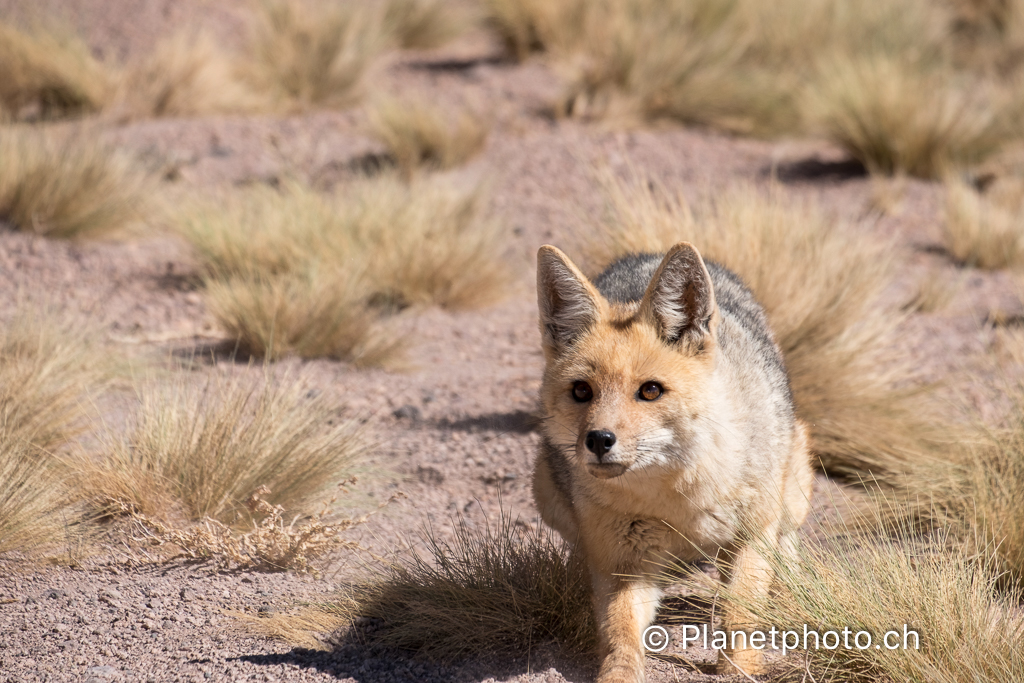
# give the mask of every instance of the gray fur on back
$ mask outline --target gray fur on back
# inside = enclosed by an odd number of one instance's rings
[[[737,325],[744,331],[756,348],[757,354],[772,385],[784,391],[788,401],[792,401],[790,387],[781,352],[775,342],[763,309],[738,275],[714,261],[704,260],[711,279],[716,302],[723,318]],[[627,255],[615,261],[598,276],[594,284],[600,292],[609,302],[624,304],[634,303],[641,300],[655,272],[664,258],[664,254],[643,253]],[[729,353],[732,340],[729,333],[720,334],[719,342],[725,352]],[[725,324],[722,331],[728,330],[731,325]]]

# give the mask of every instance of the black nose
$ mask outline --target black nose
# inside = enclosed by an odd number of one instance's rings
[[[584,443],[588,449],[597,455],[599,460],[610,451],[616,442],[616,436],[611,432],[607,430],[595,430],[588,432]]]

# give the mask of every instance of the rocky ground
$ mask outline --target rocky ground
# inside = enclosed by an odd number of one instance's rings
[[[877,211],[879,187],[834,149],[816,140],[758,141],[675,127],[617,130],[546,117],[545,105],[558,90],[558,76],[537,62],[519,66],[501,61],[486,36],[472,34],[445,50],[390,56],[379,69],[374,86],[395,93],[428,92],[442,102],[462,102],[489,112],[494,125],[484,154],[450,175],[467,182],[487,181],[494,196],[489,210],[507,226],[509,257],[519,275],[504,301],[482,312],[429,311],[403,322],[410,344],[408,367],[400,371],[358,370],[341,363],[287,361],[281,365],[308,370],[318,386],[353,413],[367,416],[381,446],[360,469],[360,481],[346,505],[367,510],[399,488],[407,494],[358,529],[354,538],[378,553],[405,546],[427,522],[443,535],[453,516],[461,514],[474,526],[496,519],[501,508],[530,525],[539,525],[528,485],[538,437],[533,427],[541,364],[533,287],[533,255],[544,242],[570,247],[583,213],[600,211],[602,194],[591,169],[596,163],[624,173],[630,165],[666,183],[698,194],[740,183],[780,183],[786,192],[815,197],[839,218],[876,217],[861,225],[868,239],[890,239],[909,250],[904,287],[909,291],[923,269],[936,269],[962,284],[949,306],[936,313],[914,315],[906,326],[907,341],[928,380],[960,373],[993,342],[985,321],[992,310],[1020,313],[1012,283],[998,274],[971,273],[963,276],[940,247],[940,188],[912,180],[899,189],[896,211]],[[513,662],[487,657],[443,667],[365,646],[353,636],[329,651],[303,649],[263,636],[250,620],[323,599],[358,570],[352,558],[342,558],[317,579],[296,575],[220,572],[208,565],[152,562],[112,532],[92,549],[68,548],[76,566],[0,563],[0,681],[201,681],[210,680],[379,681],[588,680],[594,669],[559,659],[555,651],[527,652]],[[116,241],[69,243],[11,232],[0,227],[0,316],[7,318],[23,300],[46,305],[99,331],[111,353],[148,364],[207,350],[217,341],[216,326],[205,310],[188,248],[157,229]],[[178,188],[274,181],[294,174],[328,190],[358,173],[360,160],[384,150],[363,132],[363,112],[358,109],[296,116],[157,120],[104,128],[104,136],[145,158]],[[67,10],[97,48],[129,60],[170,27],[198,19],[236,31],[235,3],[71,0],[47,4]],[[653,681],[721,679],[651,658],[647,676]],[[985,391],[966,382],[959,390],[985,403]],[[706,662],[711,654],[692,648],[686,656]],[[14,12],[20,3],[3,0],[0,13]]]

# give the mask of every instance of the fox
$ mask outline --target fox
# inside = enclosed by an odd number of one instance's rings
[[[798,528],[809,512],[813,481],[807,426],[796,416],[786,365],[762,307],[737,275],[711,260],[705,261],[692,243],[680,242],[662,254],[642,253],[621,257],[591,282],[563,252],[549,244],[538,251],[537,286],[540,329],[545,366],[540,389],[540,445],[534,465],[533,496],[542,520],[580,554],[589,573],[600,648],[599,683],[633,683],[645,681],[643,633],[654,620],[666,583],[665,569],[670,563],[714,560],[722,579],[742,595],[766,595],[774,578],[766,554],[775,550],[796,562]],[[720,649],[716,668],[719,673],[763,674],[763,653],[749,645],[756,620],[739,605],[723,605],[724,630],[747,632],[735,649]]]

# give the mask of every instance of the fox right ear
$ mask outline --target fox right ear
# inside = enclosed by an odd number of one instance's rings
[[[599,294],[574,264],[556,247],[545,245],[538,251],[537,286],[541,336],[545,350],[556,350],[570,344],[596,322],[600,315]]]

